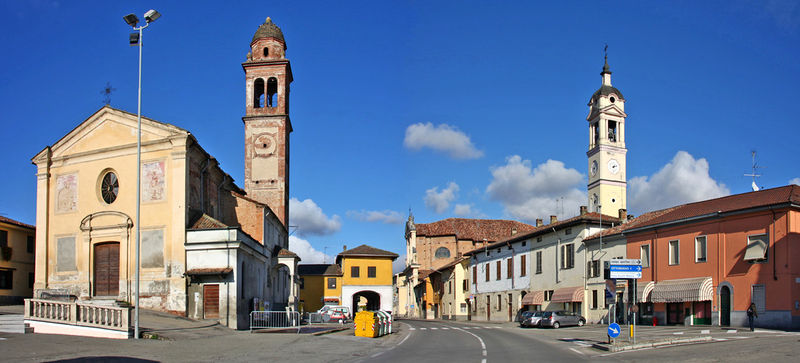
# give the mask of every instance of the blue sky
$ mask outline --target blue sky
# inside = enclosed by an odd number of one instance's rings
[[[600,85],[604,43],[608,43],[613,82],[626,97],[629,195],[629,212],[636,215],[655,208],[750,190],[751,150],[757,149],[761,175],[758,186],[774,187],[800,181],[796,149],[800,62],[800,6],[796,1],[546,2],[447,2],[415,1],[379,2],[276,1],[264,2],[158,1],[150,5],[140,1],[2,1],[0,81],[0,159],[3,169],[0,215],[35,224],[35,169],[29,159],[72,129],[104,104],[101,92],[108,81],[115,89],[110,105],[135,113],[137,49],[129,47],[123,15],[133,12],[141,16],[152,5],[164,15],[144,33],[143,115],[188,129],[242,186],[243,176],[244,59],[254,32],[268,15],[284,32],[294,75],[292,93],[291,180],[293,243],[307,262],[319,260],[318,251],[334,255],[345,245],[352,247],[364,243],[399,253],[404,252],[403,224],[410,207],[420,224],[454,216],[527,220],[556,214],[563,218],[574,215],[586,199],[588,130],[586,102]]]

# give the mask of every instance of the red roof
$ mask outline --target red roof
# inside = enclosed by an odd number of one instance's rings
[[[517,233],[522,233],[536,229],[534,226],[520,222],[508,220],[475,219],[449,218],[437,222],[421,224],[416,224],[416,230],[417,236],[445,236],[454,235],[458,239],[464,240],[481,241],[486,240],[492,242],[502,240],[512,236],[512,230],[515,228]]]
[[[534,229],[525,233],[510,236],[484,247],[479,247],[465,253],[463,255],[471,255],[477,252],[505,245],[508,243],[519,241],[530,238],[537,235],[540,235],[552,232],[553,228],[560,229],[579,224],[586,223],[600,223],[601,215],[598,213],[593,212],[580,215],[564,220],[534,228]],[[602,217],[603,224],[620,223],[620,219],[616,217],[603,214]]]
[[[211,217],[204,213],[190,228],[192,230],[215,229],[221,229],[229,227],[221,222]]]
[[[35,229],[35,226],[26,224],[6,217],[0,216],[0,222],[2,222],[22,227],[26,228]]]
[[[647,213],[623,225],[591,236],[584,240],[596,239],[602,234],[603,236],[624,233],[634,230],[645,229],[659,225],[668,224],[695,218],[715,217],[725,213],[741,211],[756,208],[763,208],[784,205],[800,206],[800,186],[794,185],[789,185],[781,187],[739,194],[680,205],[665,209]]]

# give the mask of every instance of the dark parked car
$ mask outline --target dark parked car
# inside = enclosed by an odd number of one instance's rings
[[[558,328],[564,326],[583,326],[586,322],[585,318],[576,313],[567,311],[555,311],[544,312],[540,322],[540,326],[547,327]]]
[[[517,322],[518,322],[521,324],[535,312],[532,311],[523,311],[518,314]]]
[[[540,321],[545,312],[541,311],[534,311],[536,312],[531,312],[531,314],[524,319],[520,324],[521,327],[539,327],[540,325]]]

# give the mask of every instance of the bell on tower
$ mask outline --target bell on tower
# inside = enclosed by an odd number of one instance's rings
[[[246,110],[243,119],[245,127],[245,191],[249,197],[268,206],[284,224],[288,227],[289,165],[289,135],[293,131],[289,115],[289,86],[293,79],[289,60],[285,58],[286,43],[282,30],[268,17],[265,22],[258,27],[252,39],[246,61],[242,64],[246,78]]]

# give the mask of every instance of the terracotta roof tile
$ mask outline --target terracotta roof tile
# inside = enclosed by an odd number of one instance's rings
[[[506,239],[512,235],[512,230],[516,228],[517,233],[523,233],[535,229],[536,227],[521,222],[509,220],[475,219],[451,218],[431,223],[417,224],[416,227],[417,236],[440,236],[455,235],[457,239],[477,241],[482,241],[485,239],[490,242]]]
[[[185,272],[185,275],[224,275],[228,274],[232,272],[232,268],[227,267],[225,268],[201,268],[191,269]]]
[[[398,254],[391,252],[372,247],[367,245],[362,245],[355,248],[347,250],[342,252],[337,255],[337,260],[343,256],[370,256],[391,257],[395,259],[399,257]]]
[[[299,259],[300,259],[298,255],[291,251],[285,248],[281,248],[278,253],[278,256],[281,257],[293,257]]]
[[[591,240],[596,238],[619,234],[641,228],[646,228],[658,225],[671,223],[697,217],[710,216],[721,213],[732,212],[755,208],[786,204],[800,204],[800,186],[794,185],[780,187],[733,195],[680,205],[647,213],[625,224],[588,237],[584,240]]]
[[[22,227],[33,229],[35,229],[35,226],[23,223],[6,217],[0,216],[0,222],[2,222]]]
[[[600,223],[601,217],[599,213],[592,212],[577,216],[553,223],[537,227],[527,232],[507,237],[484,247],[480,247],[464,253],[464,255],[471,255],[477,252],[505,245],[508,243],[519,241],[530,238],[534,236],[551,233],[553,228],[559,229],[578,224],[585,223]],[[602,221],[605,224],[617,224],[621,222],[619,218],[603,214]]]
[[[194,230],[203,229],[218,229],[230,227],[211,217],[206,214],[202,214],[194,224],[189,228]]]
[[[298,264],[298,275],[311,275],[334,276],[342,276],[343,274],[341,268],[338,264]]]

